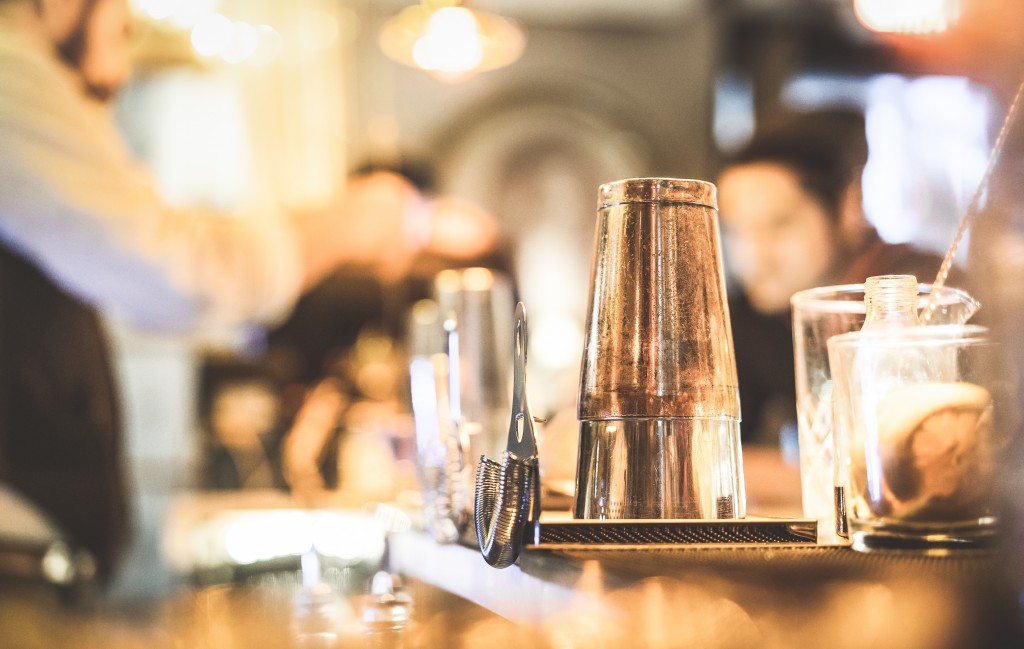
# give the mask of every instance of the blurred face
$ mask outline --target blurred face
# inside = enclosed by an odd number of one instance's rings
[[[50,36],[65,60],[79,71],[88,93],[100,99],[109,99],[126,83],[131,73],[129,48],[132,17],[126,0],[95,0],[90,10],[88,0],[42,0],[42,16]]]
[[[729,269],[742,285],[753,307],[764,313],[779,313],[788,309],[790,296],[797,291],[816,286],[827,273],[835,257],[838,243],[836,227],[823,206],[800,187],[796,175],[786,167],[770,163],[751,163],[730,168],[721,175],[718,182],[721,221]]]
[[[85,48],[80,65],[80,70],[88,85],[109,96],[118,90],[127,82],[131,72],[129,47],[132,22],[131,14],[126,0],[98,0],[95,8],[87,23]]]

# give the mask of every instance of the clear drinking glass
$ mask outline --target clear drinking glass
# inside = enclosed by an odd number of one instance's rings
[[[423,501],[424,528],[439,542],[452,543],[467,529],[471,513],[471,500],[458,423],[452,415],[451,360],[448,352],[450,333],[444,326],[453,327],[453,322],[445,323],[435,300],[425,299],[414,304],[409,314],[408,330],[410,391],[417,450],[417,467]]]
[[[513,329],[515,306],[511,277],[495,269],[480,267],[442,270],[434,278],[434,296],[442,318],[454,317],[457,334],[457,349],[448,353],[455,354],[451,390],[456,411],[452,413],[457,420],[463,443],[464,461],[470,476],[474,476],[480,456],[499,457],[505,449],[509,416],[512,408]]]
[[[826,341],[832,336],[860,330],[865,320],[864,289],[863,283],[812,288],[797,293],[791,298],[795,361],[796,390],[803,516],[818,520],[818,538],[820,543],[833,544],[842,542],[836,530],[836,525],[843,522],[836,517],[836,484],[832,430],[832,378]],[[965,292],[957,288],[942,287],[930,321],[936,325],[965,323],[977,310],[980,304]],[[926,306],[932,291],[931,284],[919,284],[919,310]]]
[[[842,334],[829,339],[828,348],[833,380],[833,417],[838,481],[844,487],[852,548],[863,551],[889,548],[935,550],[984,546],[994,540],[998,518],[996,508],[996,460],[1005,443],[995,425],[994,415],[1001,383],[995,370],[998,350],[985,327],[970,325],[940,325]]]
[[[504,449],[511,403],[513,298],[511,279],[496,270],[480,267],[441,270],[434,278],[434,298],[417,302],[409,313],[410,385],[417,444],[417,460],[424,503],[425,524],[438,541],[452,542],[471,534],[473,477],[480,456],[499,457]]]

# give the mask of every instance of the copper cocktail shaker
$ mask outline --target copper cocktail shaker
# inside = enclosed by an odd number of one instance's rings
[[[716,186],[703,181],[662,178],[634,178],[603,184],[600,189],[586,334],[578,406],[580,429],[574,516],[583,519],[717,519],[745,517],[745,499],[739,426],[740,416],[737,379],[718,228]]]

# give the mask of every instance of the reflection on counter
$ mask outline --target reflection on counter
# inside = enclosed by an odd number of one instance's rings
[[[302,557],[313,548],[325,565],[371,574],[383,557],[385,528],[377,522],[371,510],[322,502],[316,509],[306,508],[286,495],[266,492],[252,492],[244,495],[199,494],[183,495],[173,505],[167,522],[164,545],[165,554],[176,569],[196,583],[234,582],[259,573],[300,569]]]
[[[173,649],[341,647],[471,648],[605,649],[691,647],[717,649],[811,647],[913,649],[946,649],[1020,646],[1023,637],[1011,611],[999,604],[1003,593],[978,591],[979,580],[995,567],[989,557],[971,557],[952,562],[907,558],[871,559],[843,548],[779,549],[768,553],[755,549],[550,555],[527,553],[519,568],[482,573],[479,553],[466,547],[440,546],[424,536],[406,548],[427,551],[400,560],[413,573],[447,573],[444,586],[410,576],[374,592],[350,593],[327,582],[311,586],[288,578],[265,577],[242,584],[221,584],[180,591],[142,621],[100,611],[76,612],[37,594],[7,592],[0,608],[0,633],[26,640],[18,646],[30,648],[81,647]]]

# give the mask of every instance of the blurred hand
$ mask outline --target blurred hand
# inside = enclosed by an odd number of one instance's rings
[[[302,499],[314,499],[326,488],[319,467],[324,451],[337,425],[348,400],[337,380],[328,378],[322,381],[308,394],[282,444],[282,460],[284,475],[295,497]]]
[[[410,183],[400,175],[386,171],[379,171],[351,180],[339,206],[296,218],[296,225],[306,267],[306,286],[311,287],[339,264],[348,263],[372,267],[385,279],[400,277],[407,272],[417,252],[425,252],[453,259],[470,259],[486,253],[497,244],[499,232],[498,223],[492,215],[470,202],[447,196],[428,200]]]
[[[454,258],[471,258],[487,253],[495,244],[498,237],[498,226],[493,216],[476,205],[454,197],[442,197],[432,201],[430,205],[431,226],[426,242],[428,251]]]

